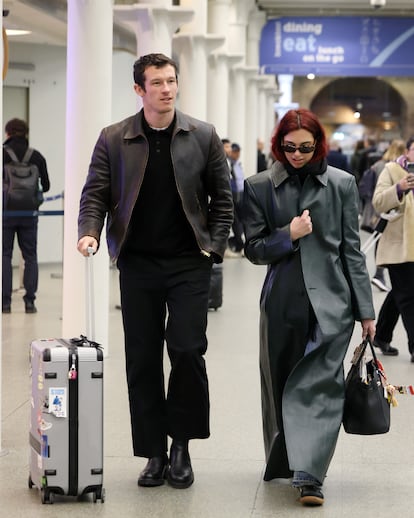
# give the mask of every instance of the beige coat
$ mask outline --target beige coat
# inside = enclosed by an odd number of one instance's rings
[[[389,221],[379,241],[376,257],[376,261],[377,265],[397,264],[409,262],[414,262],[414,199],[412,190],[406,194],[399,201],[396,185],[408,173],[400,165],[395,162],[389,162],[380,174],[373,197],[373,206],[378,213],[387,213],[393,209],[398,210],[399,216],[395,220]]]

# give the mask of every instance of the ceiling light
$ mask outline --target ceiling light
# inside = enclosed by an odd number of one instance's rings
[[[31,34],[31,31],[26,30],[14,29],[6,29],[6,34],[9,36],[20,36],[24,35]]]

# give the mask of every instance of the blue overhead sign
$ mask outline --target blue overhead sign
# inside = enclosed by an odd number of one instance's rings
[[[305,75],[312,73],[321,76],[414,76],[414,18],[356,17],[283,17],[269,20],[262,30],[260,46],[260,64],[262,72],[268,74],[284,74]]]

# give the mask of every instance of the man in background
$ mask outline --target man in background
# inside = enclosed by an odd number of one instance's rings
[[[36,294],[38,286],[37,234],[38,230],[38,215],[29,214],[36,209],[28,199],[27,205],[21,207],[21,211],[27,211],[27,215],[12,215],[12,211],[3,215],[3,234],[2,238],[3,248],[2,271],[2,313],[11,313],[12,287],[12,259],[14,239],[16,235],[24,262],[23,286],[25,291],[23,298],[26,313],[36,313],[37,309],[35,305]],[[23,159],[29,146],[28,137],[29,128],[24,120],[14,118],[7,122],[5,127],[6,139],[3,145],[3,167],[14,160],[9,154],[8,149],[13,153],[19,161]],[[45,157],[38,151],[34,149],[27,163],[34,164],[37,168],[42,191],[47,192],[50,188],[50,184]],[[3,191],[5,189],[3,172]]]
[[[329,143],[329,150],[327,156],[327,160],[328,164],[334,167],[341,169],[345,171],[350,172],[349,162],[347,156],[343,153],[341,148],[336,140],[332,139]]]
[[[226,253],[226,257],[241,257],[244,245],[242,217],[242,207],[244,184],[244,171],[240,159],[241,149],[238,143],[231,143],[230,159],[232,168],[231,186],[234,208],[234,218],[232,227],[233,235],[229,239],[229,246],[231,254]]]
[[[261,172],[267,169],[267,163],[266,156],[264,152],[264,143],[262,139],[258,138],[257,141],[257,173]]]

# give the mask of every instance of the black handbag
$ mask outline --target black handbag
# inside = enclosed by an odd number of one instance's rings
[[[346,432],[351,434],[366,435],[382,434],[388,432],[390,428],[390,403],[387,395],[385,375],[377,359],[374,348],[370,339],[366,339],[356,348],[352,361],[352,365],[347,375],[345,383],[345,400],[343,418],[343,425]],[[373,358],[367,360],[365,353],[369,344]]]

